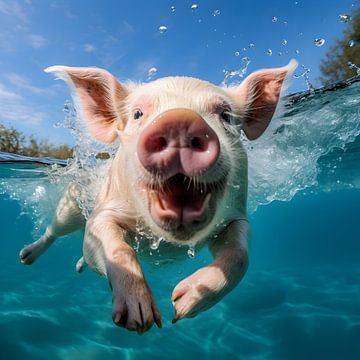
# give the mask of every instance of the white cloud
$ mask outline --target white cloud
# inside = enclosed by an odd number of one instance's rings
[[[46,45],[48,41],[47,40],[44,36],[37,34],[31,34],[27,37],[29,41],[31,46],[36,49],[40,48]]]
[[[92,52],[96,51],[96,49],[95,45],[88,43],[86,44],[84,44],[83,48],[85,52],[91,53]]]
[[[25,76],[15,73],[8,73],[3,75],[11,84],[15,86],[19,89],[24,89],[22,90],[28,91],[35,94],[44,95],[52,95],[55,93],[54,89],[50,88],[45,88],[39,87],[32,85],[29,79]]]
[[[39,125],[43,122],[46,117],[46,114],[40,111],[34,110],[32,106],[28,105],[24,99],[20,95],[15,93],[9,89],[3,84],[0,83],[0,121],[3,120],[13,122],[18,122],[22,125]]]
[[[4,85],[0,83],[0,103],[2,99],[3,100],[6,101],[11,100],[15,100],[21,98],[19,95],[7,89]]]
[[[6,16],[10,16],[15,17],[26,23],[28,22],[28,18],[26,13],[22,6],[17,2],[15,1],[10,0],[8,1],[4,0],[0,0],[0,12],[6,15]]]

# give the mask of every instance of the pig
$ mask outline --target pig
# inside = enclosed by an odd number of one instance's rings
[[[89,132],[96,140],[105,143],[119,142],[119,148],[112,160],[90,217],[85,221],[77,201],[78,191],[76,184],[70,184],[60,201],[52,221],[41,238],[21,250],[20,259],[23,264],[31,264],[59,237],[84,227],[83,258],[77,263],[77,270],[81,272],[86,264],[108,280],[112,293],[112,318],[115,324],[140,334],[150,329],[154,323],[162,327],[161,316],[153,295],[140,266],[133,244],[139,223],[152,236],[164,239],[175,252],[184,246],[208,246],[214,260],[177,284],[171,297],[175,312],[172,322],[188,317],[193,317],[216,304],[240,282],[248,267],[248,248],[249,228],[246,209],[247,193],[247,158],[242,139],[255,140],[266,130],[276,109],[284,80],[297,66],[293,59],[286,67],[256,71],[251,74],[238,86],[222,88],[205,81],[189,77],[166,77],[142,84],[122,83],[104,69],[58,66],[54,66],[44,70],[55,74],[70,86],[77,109],[85,119]]]

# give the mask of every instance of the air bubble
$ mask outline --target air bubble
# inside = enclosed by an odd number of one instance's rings
[[[170,9],[173,14],[176,10],[176,7],[175,6],[171,6]]]
[[[269,48],[266,52],[266,53],[268,56],[272,56],[272,50],[270,49]]]
[[[235,53],[235,56],[239,56],[240,54],[239,50],[238,52],[237,50]]]
[[[250,43],[249,46],[249,48],[254,48],[255,46],[255,44],[254,43]]]
[[[272,19],[272,22],[277,22],[278,20],[278,18],[274,16]]]
[[[220,15],[221,13],[221,11],[217,9],[213,11],[212,15],[215,17]]]
[[[355,41],[353,40],[349,40],[348,45],[350,46],[348,47],[353,47],[355,45]]]
[[[288,42],[286,39],[283,39],[282,41],[282,45],[286,46]]]

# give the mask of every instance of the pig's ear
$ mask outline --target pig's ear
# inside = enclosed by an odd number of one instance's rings
[[[45,69],[45,72],[51,72],[55,73],[57,77],[65,81],[70,87],[73,93],[75,103],[82,112],[87,122],[90,133],[98,140],[105,143],[112,143],[116,138],[117,134],[116,130],[124,128],[126,119],[123,119],[120,110],[121,109],[125,98],[128,94],[127,90],[115,77],[105,70],[97,68],[87,68],[59,66],[53,66]]]
[[[257,71],[248,76],[237,88],[232,89],[228,89],[238,106],[243,112],[243,129],[248,139],[251,140],[257,139],[265,130],[268,126],[273,116],[280,97],[282,86],[286,77],[292,74],[297,66],[297,62],[292,59],[287,66],[281,68],[269,69]]]

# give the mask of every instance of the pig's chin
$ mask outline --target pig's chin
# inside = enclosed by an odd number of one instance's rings
[[[180,241],[188,240],[198,231],[205,227],[212,219],[214,214],[211,204],[213,204],[221,188],[215,184],[208,184],[193,181],[181,174],[177,174],[166,181],[160,189],[152,188],[148,190],[150,214],[157,225]]]

